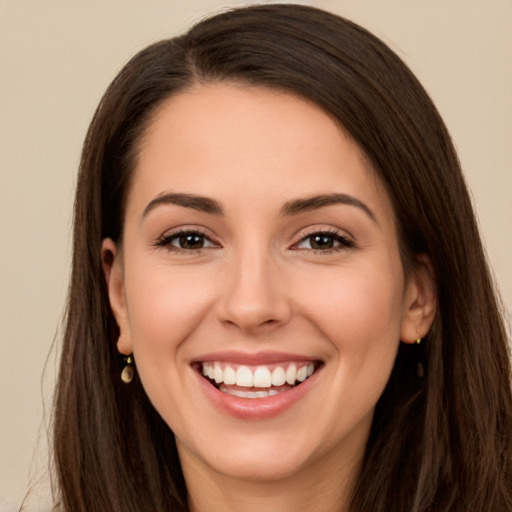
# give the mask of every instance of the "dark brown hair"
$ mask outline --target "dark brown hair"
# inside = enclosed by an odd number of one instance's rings
[[[308,99],[335,118],[360,146],[387,189],[395,210],[405,268],[415,264],[417,254],[429,255],[438,295],[438,310],[432,329],[421,346],[401,346],[389,383],[377,405],[363,465],[353,497],[352,510],[362,512],[512,511],[512,410],[510,363],[505,330],[460,166],[447,130],[429,97],[402,61],[376,37],[349,21],[311,7],[270,4],[232,10],[204,20],[183,36],[156,43],[136,55],[111,83],[94,116],[84,144],[76,194],[72,274],[54,420],[54,451],[60,502],[65,510],[74,512],[187,511],[187,495],[172,432],[151,405],[137,379],[128,387],[119,382],[123,361],[116,349],[118,330],[109,307],[100,255],[103,238],[122,238],[124,204],[141,138],[157,107],[170,96],[201,82],[231,81],[288,91]],[[416,375],[417,364],[423,365],[425,376]]]

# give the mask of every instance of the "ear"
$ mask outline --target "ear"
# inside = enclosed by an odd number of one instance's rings
[[[101,254],[102,266],[106,282],[111,310],[115,318],[119,328],[120,336],[117,344],[118,350],[121,354],[128,355],[132,354],[132,346],[128,313],[126,303],[124,287],[124,276],[121,251],[109,237],[102,242]]]
[[[433,270],[430,260],[427,255],[420,255],[416,257],[416,263],[413,269],[407,278],[405,289],[404,305],[401,328],[401,340],[406,343],[413,343],[417,340],[423,338],[428,332],[433,322],[437,308],[437,293]]]

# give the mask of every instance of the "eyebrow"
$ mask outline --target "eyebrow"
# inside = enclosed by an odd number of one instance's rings
[[[186,193],[166,193],[159,195],[149,202],[145,208],[143,214],[143,218],[148,215],[148,213],[160,205],[171,204],[192,209],[212,215],[223,216],[223,210],[221,205],[213,199]]]
[[[374,223],[378,225],[377,219],[373,211],[362,201],[350,195],[339,193],[329,194],[317,195],[289,201],[285,203],[280,212],[281,216],[294,216],[309,211],[336,204],[342,204],[352,206],[359,208],[367,214]]]
[[[289,201],[284,204],[280,211],[280,216],[294,216],[309,211],[337,204],[341,204],[358,207],[368,215],[372,221],[378,225],[377,219],[374,213],[365,203],[358,199],[347,194],[333,193],[312,196]],[[185,193],[163,193],[151,200],[145,208],[143,214],[143,218],[159,205],[171,204],[192,209],[212,215],[221,216],[225,214],[220,203],[213,199],[206,197]]]

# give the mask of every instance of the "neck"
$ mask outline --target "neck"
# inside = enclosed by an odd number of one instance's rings
[[[210,470],[200,464],[191,465],[183,464],[189,497],[189,508],[191,512],[258,512],[308,512],[312,510],[316,512],[348,512],[350,500],[359,468],[359,459],[349,461],[334,461],[336,466],[312,464],[303,470],[290,476],[274,480],[242,480]]]

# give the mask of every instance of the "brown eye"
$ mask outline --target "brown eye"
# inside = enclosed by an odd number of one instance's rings
[[[183,231],[162,237],[156,244],[159,247],[164,247],[169,250],[180,251],[198,251],[202,249],[218,247],[218,244],[214,243],[210,238],[200,232],[190,231]]]
[[[320,250],[330,249],[334,247],[335,241],[332,236],[320,235],[313,235],[309,237],[311,249]]]
[[[187,234],[183,234],[175,239],[173,245],[178,246],[182,249],[189,250],[195,250],[203,248],[205,244],[205,237],[199,234],[195,233],[191,233]]]
[[[321,252],[342,250],[354,247],[354,243],[349,239],[339,233],[321,232],[317,232],[304,237],[295,247],[295,249],[303,249]]]

